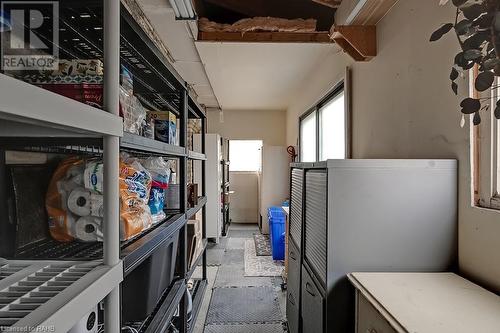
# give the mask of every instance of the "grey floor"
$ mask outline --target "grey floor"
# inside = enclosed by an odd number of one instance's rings
[[[285,326],[286,316],[285,312],[286,300],[286,294],[281,289],[281,277],[244,277],[244,242],[249,239],[253,239],[253,234],[259,232],[256,224],[232,224],[229,230],[228,237],[223,239],[217,244],[209,244],[207,251],[209,284],[195,326],[194,332],[199,333],[261,333],[279,333],[286,332]],[[195,277],[202,273],[199,267],[195,273]]]

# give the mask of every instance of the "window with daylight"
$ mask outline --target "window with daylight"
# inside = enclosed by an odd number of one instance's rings
[[[344,159],[349,157],[349,116],[345,81],[342,81],[324,98],[312,108],[301,116],[299,122],[299,130],[300,162],[308,162],[323,161],[329,159]]]
[[[472,150],[473,180],[473,185],[474,193],[473,204],[478,206],[496,209],[500,209],[500,121],[496,118],[494,113],[498,102],[500,105],[500,78],[497,77],[495,83],[490,91],[484,92],[480,95],[475,91],[471,91],[471,95],[476,98],[490,98],[490,102],[489,113],[483,113],[481,124],[472,128]],[[477,71],[471,75],[473,80]]]
[[[230,146],[231,148],[229,154],[230,154],[229,158],[230,162],[229,171],[239,171],[254,172],[261,171],[262,159],[262,152],[263,140],[230,140]]]

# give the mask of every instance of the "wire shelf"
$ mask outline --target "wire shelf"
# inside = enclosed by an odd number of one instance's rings
[[[103,245],[99,242],[81,242],[77,241],[69,242],[61,242],[51,239],[46,239],[29,244],[17,250],[14,259],[31,260],[92,260],[101,259],[103,256]],[[153,231],[169,222],[175,215],[169,213],[168,217],[162,222],[156,224],[134,237],[121,243],[121,248],[122,250]]]

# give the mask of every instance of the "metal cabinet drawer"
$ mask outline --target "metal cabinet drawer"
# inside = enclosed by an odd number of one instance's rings
[[[313,280],[305,268],[306,267],[302,267],[301,312],[302,310],[302,332],[307,333],[319,333],[324,332],[324,299],[319,290],[316,286]]]
[[[300,289],[300,282],[301,268],[300,253],[297,248],[293,240],[290,240],[288,248],[288,268],[287,285],[287,289],[295,292],[295,294],[299,295]]]
[[[357,314],[356,319],[356,333],[398,333],[389,323],[362,294],[358,291],[356,291],[356,310]]]

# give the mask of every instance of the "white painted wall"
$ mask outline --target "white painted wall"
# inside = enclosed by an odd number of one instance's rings
[[[265,234],[269,234],[268,208],[272,206],[281,206],[282,202],[289,197],[289,166],[290,160],[285,146],[274,146],[264,145],[262,149],[262,170],[260,177],[261,185],[259,189],[260,197],[259,209],[262,220],[261,232]]]
[[[218,133],[222,136],[234,140],[262,140],[263,144],[272,145],[285,145],[286,121],[287,111],[257,110],[225,110],[223,114],[224,122],[220,122],[219,111],[207,110],[208,128],[208,133]]]
[[[400,0],[377,26],[378,56],[368,63],[353,63],[345,54],[332,52],[324,58],[322,64],[313,71],[298,91],[287,112],[287,144],[297,144],[298,116],[323,96],[342,76],[346,65],[352,65],[352,99],[353,136],[352,149],[354,158],[457,158],[459,162],[459,261],[461,272],[466,276],[496,291],[500,291],[500,212],[480,209],[471,206],[469,143],[470,128],[460,128],[459,101],[468,92],[465,80],[460,84],[460,97],[453,96],[448,78],[453,59],[458,49],[456,38],[451,33],[437,43],[428,42],[431,33],[443,23],[453,21],[455,12],[451,4],[443,7],[438,6],[438,1]]]

